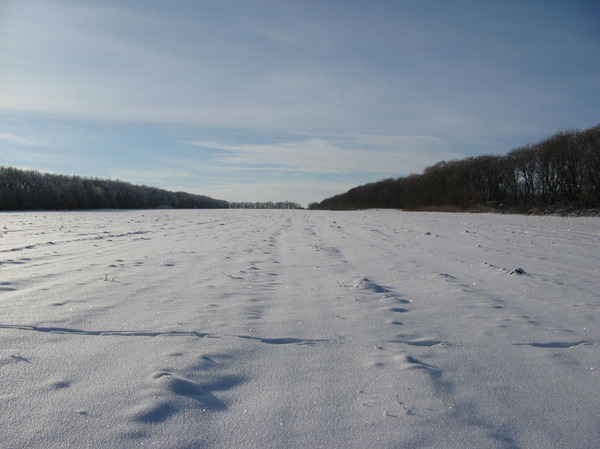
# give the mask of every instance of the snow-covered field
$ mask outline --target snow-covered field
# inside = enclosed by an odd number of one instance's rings
[[[368,211],[356,212],[205,210],[193,211],[39,212],[0,214],[0,448],[10,448],[352,448],[595,448],[600,446],[600,219]]]

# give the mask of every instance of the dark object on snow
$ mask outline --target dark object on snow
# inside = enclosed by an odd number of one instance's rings
[[[517,268],[508,273],[512,275],[515,274],[520,275],[527,274],[523,268]]]

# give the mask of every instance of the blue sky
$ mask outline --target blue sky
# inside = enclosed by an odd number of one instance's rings
[[[492,153],[504,154],[513,148],[570,128],[583,129],[600,123],[600,6],[591,1],[501,1],[244,0],[237,1],[75,0],[2,0],[0,7],[0,164],[50,172],[117,179],[202,194],[231,201],[296,201],[305,205],[367,182],[419,172],[438,161]]]

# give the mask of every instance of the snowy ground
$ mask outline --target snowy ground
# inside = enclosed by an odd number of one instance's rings
[[[42,212],[0,214],[0,447],[5,448],[203,448],[600,448],[600,218],[575,218],[419,213],[388,211],[339,212],[214,210],[210,211]]]

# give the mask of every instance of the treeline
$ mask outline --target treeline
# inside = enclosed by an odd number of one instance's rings
[[[486,155],[447,162],[443,161],[426,168],[422,173],[396,179],[388,179],[354,188],[347,192],[310,205],[309,209],[323,209],[342,210],[372,208],[395,208],[411,210],[491,210],[513,212],[542,211],[562,211],[600,208],[600,125],[583,131],[573,130],[559,132],[542,141],[514,149],[505,155]]]
[[[304,209],[300,204],[293,202],[285,201],[287,202],[229,202],[229,208],[234,209]]]
[[[229,208],[228,202],[204,196],[180,192],[174,192],[147,186],[133,185],[127,182],[85,178],[74,176],[57,175],[0,166],[0,210],[62,210],[85,209],[135,209],[158,208]]]

